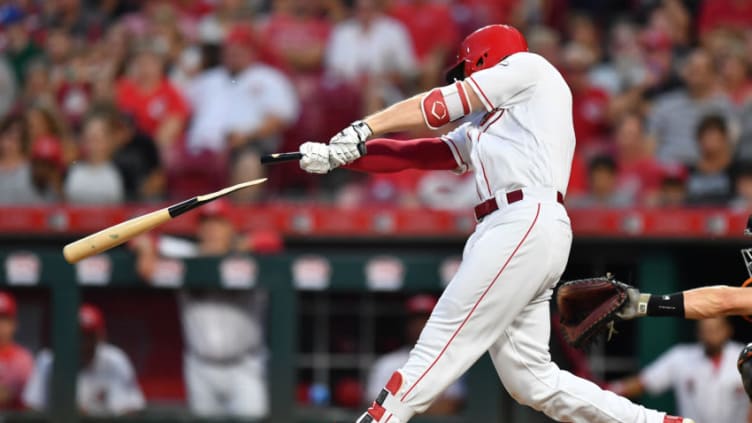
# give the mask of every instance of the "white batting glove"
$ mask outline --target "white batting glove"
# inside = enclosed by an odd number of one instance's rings
[[[356,121],[338,133],[330,139],[329,144],[331,147],[337,146],[336,151],[332,151],[330,158],[333,165],[340,166],[349,163],[362,156],[362,148],[361,144],[365,142],[373,133],[370,127],[363,121]]]
[[[320,174],[326,174],[334,168],[330,163],[329,147],[327,144],[315,142],[305,142],[300,147],[299,151],[303,156],[300,161],[300,168],[309,173]]]

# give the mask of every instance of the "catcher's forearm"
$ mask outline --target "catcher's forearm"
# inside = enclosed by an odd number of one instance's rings
[[[685,316],[689,319],[703,319],[726,316],[739,315],[752,315],[752,289],[719,285],[717,286],[704,287],[686,291],[684,293]]]

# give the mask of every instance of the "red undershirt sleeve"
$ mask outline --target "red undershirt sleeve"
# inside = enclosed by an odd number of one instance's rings
[[[401,140],[378,138],[367,142],[367,155],[360,158],[344,167],[353,170],[372,173],[380,173],[397,172],[410,169],[433,170],[454,170],[459,167],[449,146],[439,138],[426,138],[407,140]]]

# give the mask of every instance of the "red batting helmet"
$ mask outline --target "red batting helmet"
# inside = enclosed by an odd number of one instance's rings
[[[519,30],[511,26],[498,24],[483,27],[468,35],[462,42],[459,50],[457,63],[448,70],[446,76],[447,82],[451,83],[457,80],[462,80],[477,71],[494,66],[511,54],[528,50],[527,42]]]

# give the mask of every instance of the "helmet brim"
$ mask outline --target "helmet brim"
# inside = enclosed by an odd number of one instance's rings
[[[465,62],[464,60],[461,60],[446,70],[445,75],[446,82],[449,84],[453,83],[456,81],[460,81],[464,80],[465,76],[464,72]]]

